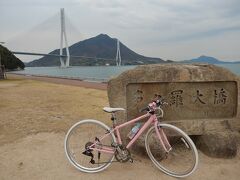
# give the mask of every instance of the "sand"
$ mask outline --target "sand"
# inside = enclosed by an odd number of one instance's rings
[[[102,107],[108,105],[106,90],[79,87],[84,85],[75,86],[57,83],[57,84],[27,79],[17,78],[11,76],[9,80],[0,81],[0,179],[71,179],[102,179],[107,180],[114,179],[118,180],[145,179],[160,179],[162,180],[175,179],[164,174],[152,165],[151,161],[147,157],[137,155],[133,152],[134,163],[113,163],[109,168],[102,172],[97,174],[87,174],[78,171],[68,162],[64,153],[63,143],[66,132],[73,124],[81,119],[90,118],[99,120],[109,125],[111,124],[109,114],[102,111]],[[199,167],[193,175],[184,179],[209,180],[223,180],[221,179],[235,180],[239,179],[240,173],[240,152],[234,159],[222,159],[210,158],[199,151],[200,161]]]
[[[11,78],[16,78],[36,80],[40,81],[49,82],[57,84],[63,84],[67,85],[83,87],[96,89],[105,90],[107,89],[107,83],[103,83],[95,81],[96,82],[92,81],[93,82],[86,81],[79,79],[65,78],[46,76],[30,75],[26,75],[14,73],[8,73],[7,76]]]

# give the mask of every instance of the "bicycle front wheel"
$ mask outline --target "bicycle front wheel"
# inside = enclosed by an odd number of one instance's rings
[[[71,164],[79,170],[83,172],[93,173],[101,171],[105,169],[110,165],[114,158],[114,154],[109,153],[105,153],[95,150],[91,150],[86,152],[86,149],[98,140],[97,145],[100,150],[103,146],[113,150],[115,149],[111,145],[116,141],[115,136],[111,133],[103,139],[100,138],[110,132],[110,128],[106,125],[100,121],[87,119],[80,121],[72,126],[69,130],[65,138],[64,147],[65,145],[65,152],[67,157]]]
[[[171,176],[176,177],[185,177],[190,175],[196,170],[198,162],[198,155],[197,150],[193,142],[188,135],[178,128],[172,125],[168,124],[160,124],[158,131],[162,131],[161,136],[164,134],[172,149],[168,152],[165,151],[158,137],[156,132],[155,127],[150,128],[146,135],[145,140],[145,145],[147,153],[150,158],[156,167],[165,173]],[[170,148],[167,142],[163,142],[169,150]]]

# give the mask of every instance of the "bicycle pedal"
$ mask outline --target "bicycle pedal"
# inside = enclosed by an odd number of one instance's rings
[[[129,160],[130,163],[133,163],[133,159],[131,157]]]

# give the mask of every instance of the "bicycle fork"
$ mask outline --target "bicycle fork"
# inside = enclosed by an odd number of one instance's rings
[[[156,121],[154,124],[156,133],[157,133],[157,137],[158,137],[162,146],[166,152],[167,153],[169,153],[172,149],[172,148],[168,140],[166,135],[162,129],[160,124]]]

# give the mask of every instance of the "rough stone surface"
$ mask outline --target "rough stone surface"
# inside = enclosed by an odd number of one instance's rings
[[[155,94],[159,94],[164,97],[165,101],[169,102],[169,106],[164,107],[164,113],[165,111],[164,120],[167,121],[179,120],[204,119],[228,118],[232,118],[236,116],[237,108],[237,83],[234,81],[213,81],[211,82],[169,82],[133,83],[129,83],[126,88],[127,114],[127,118],[131,119],[139,115],[139,110],[146,106],[146,102],[150,102],[154,98]]]
[[[208,134],[200,136],[199,136],[196,141],[196,144],[199,149],[203,152],[209,156],[213,157],[222,158],[230,158],[234,157],[237,153],[237,147],[236,138],[232,133],[228,132],[224,132],[220,133]]]
[[[125,122],[135,117],[139,116],[139,109],[145,107],[154,96],[154,94],[159,94],[164,96],[170,105],[164,109],[165,113],[164,120],[181,128],[190,135],[198,135],[213,134],[219,132],[224,132],[227,130],[240,130],[239,91],[239,77],[224,68],[212,65],[204,64],[159,64],[157,65],[149,65],[139,66],[134,69],[126,71],[115,78],[112,78],[108,83],[108,93],[109,103],[111,107],[122,107],[126,109],[126,112],[118,112],[116,115],[119,123]],[[121,130],[123,136],[129,132],[131,127]],[[143,143],[137,143],[140,145]]]

